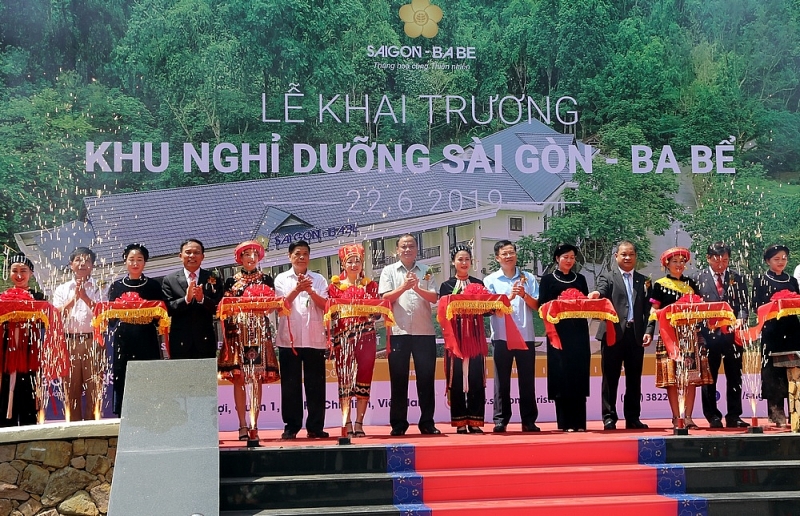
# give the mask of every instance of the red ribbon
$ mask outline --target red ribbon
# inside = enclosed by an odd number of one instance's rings
[[[387,340],[386,349],[388,354],[391,348],[389,344],[390,334],[389,328],[395,324],[392,311],[391,303],[386,299],[358,297],[365,293],[365,289],[351,287],[342,291],[343,297],[337,298],[333,298],[329,297],[326,302],[324,318],[328,332],[328,346],[332,346],[331,340],[333,333],[330,326],[332,321],[332,314],[337,313],[341,314],[349,312],[359,313],[350,317],[358,318],[362,318],[372,314],[379,314],[385,318]],[[353,297],[348,297],[346,294],[352,290]],[[339,319],[339,324],[343,324],[342,320],[349,317],[343,317]]]
[[[740,329],[735,331],[735,341],[739,346],[743,346],[745,342],[752,342],[758,338],[763,328],[765,322],[787,316],[795,316],[800,314],[800,294],[795,293],[788,290],[781,290],[773,295],[770,301],[757,308],[758,321],[757,325],[753,327],[745,329]]]
[[[40,369],[46,379],[65,378],[70,366],[70,359],[65,340],[62,320],[58,311],[49,302],[34,300],[27,290],[12,288],[0,295],[0,316],[8,325],[9,334],[14,325],[38,321],[46,326],[41,346],[37,345],[37,339],[30,339],[27,346],[11,347],[6,351],[0,350],[0,370],[7,373],[36,371]],[[34,323],[27,331],[38,333],[40,326]],[[2,325],[0,332],[5,331],[6,326]],[[14,337],[9,335],[9,340]]]
[[[507,295],[487,294],[452,294],[440,298],[438,303],[437,318],[441,326],[445,343],[445,348],[458,358],[471,357],[486,353],[485,335],[482,335],[482,344],[472,337],[465,339],[462,331],[462,338],[463,342],[459,343],[454,327],[455,321],[454,315],[472,315],[481,314],[494,310],[502,310],[505,314],[505,320],[507,347],[511,350],[527,350],[527,346],[516,324],[511,316],[511,308],[509,299]],[[480,308],[470,308],[469,304],[482,306]]]
[[[735,316],[728,302],[704,302],[700,296],[692,294],[683,296],[675,302],[664,308],[657,310],[656,314],[659,324],[661,337],[670,358],[677,359],[679,354],[678,339],[675,327],[689,325],[704,321],[708,327],[713,329],[722,328],[723,332],[727,332],[727,327],[735,324]]]
[[[550,345],[557,349],[562,349],[562,345],[555,325],[563,319],[580,319],[591,318],[606,320],[606,340],[609,345],[615,345],[616,338],[614,323],[618,321],[618,317],[610,300],[605,298],[601,299],[589,299],[575,289],[568,289],[557,299],[546,303],[540,307],[540,315],[543,320]]]
[[[159,331],[164,337],[164,344],[168,357],[170,352],[169,341],[169,331],[170,321],[167,315],[167,308],[165,302],[158,300],[144,300],[136,292],[126,292],[114,301],[96,303],[93,312],[94,339],[101,347],[105,344],[101,334],[107,327],[108,319],[118,319],[124,322],[130,322],[134,324],[139,324],[138,319],[145,318],[152,320],[163,320],[163,324],[159,324]],[[155,311],[157,315],[151,315]],[[133,322],[134,318],[138,321]]]

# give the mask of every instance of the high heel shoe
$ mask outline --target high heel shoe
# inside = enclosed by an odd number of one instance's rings
[[[482,434],[484,433],[482,429],[480,427],[476,426],[468,426],[467,428],[469,433],[478,434]]]
[[[456,429],[457,434],[467,434],[468,432],[467,427],[465,426],[460,426],[462,427],[457,427],[457,431]]]
[[[240,426],[238,432],[238,440],[243,441],[247,441],[248,439],[248,427],[246,426]]]
[[[700,427],[698,425],[694,423],[691,417],[685,417],[684,419],[685,425],[686,430],[697,429]]]
[[[356,429],[354,425],[354,436],[357,437],[364,437],[367,435],[366,434],[363,430],[363,421],[357,421],[354,423],[360,427],[360,429]]]
[[[354,432],[353,423],[348,422],[345,426],[346,432],[346,436],[350,438],[356,437],[356,433]]]

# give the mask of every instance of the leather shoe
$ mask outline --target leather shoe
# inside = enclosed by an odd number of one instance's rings
[[[391,436],[395,436],[395,437],[399,436],[403,436],[405,434],[405,430],[397,428],[393,428],[390,433]]]
[[[307,436],[309,439],[322,438],[327,438],[329,437],[329,433],[324,431],[320,431],[314,432],[312,431],[308,431]]]
[[[721,419],[717,418],[713,418],[709,423],[710,428],[723,428],[723,424]]]
[[[420,429],[420,433],[426,435],[438,435],[442,433],[434,426],[432,425],[428,426],[422,427]]]
[[[738,418],[734,420],[727,420],[725,425],[729,428],[748,428],[749,424],[744,421],[740,418]]]
[[[281,439],[286,440],[292,440],[296,438],[297,432],[293,432],[288,430],[285,430],[281,435]]]
[[[540,428],[536,425],[534,424],[530,424],[532,425],[522,425],[522,431],[525,432],[540,432]]]
[[[632,420],[630,421],[626,421],[625,425],[626,429],[648,429],[649,427],[648,425],[643,423],[639,420]]]
[[[495,425],[492,431],[494,433],[505,433],[506,431],[506,426],[501,424],[496,424],[498,425]]]
[[[610,419],[606,419],[605,421],[604,419],[604,430],[615,430],[616,428],[616,422]]]

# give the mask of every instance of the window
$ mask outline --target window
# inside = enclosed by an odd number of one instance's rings
[[[522,217],[510,217],[509,222],[509,227],[510,231],[517,231],[519,232],[523,231],[523,221]]]

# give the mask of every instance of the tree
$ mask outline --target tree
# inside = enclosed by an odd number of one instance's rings
[[[751,278],[764,270],[763,249],[774,243],[786,244],[792,251],[800,251],[800,187],[785,185],[767,178],[764,168],[759,165],[737,165],[736,176],[723,177],[708,175],[700,179],[698,207],[687,220],[686,229],[692,237],[694,249],[701,257],[710,243],[720,241],[728,243],[732,249],[731,263],[746,276]],[[790,271],[798,261],[796,257],[790,256]]]
[[[634,242],[639,250],[639,261],[643,264],[653,259],[649,239],[650,233],[663,234],[674,221],[682,217],[682,207],[674,201],[673,196],[677,191],[677,183],[671,174],[631,174],[630,164],[619,161],[623,164],[613,165],[595,162],[592,175],[579,170],[574,177],[578,189],[565,191],[566,209],[562,215],[553,217],[547,229],[534,240],[532,248],[537,257],[544,263],[551,263],[553,249],[560,243],[572,243],[577,246],[589,264],[594,264],[593,273],[598,276],[610,265],[613,246],[622,239]]]

